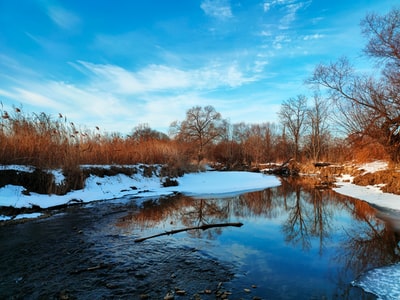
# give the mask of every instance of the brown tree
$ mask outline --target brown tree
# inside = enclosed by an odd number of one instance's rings
[[[295,98],[291,98],[287,100],[282,103],[281,108],[278,114],[280,121],[284,127],[287,131],[291,139],[293,140],[295,148],[293,154],[296,161],[299,159],[300,147],[300,139],[305,128],[305,124],[307,109],[307,98],[303,95],[299,95]]]
[[[323,64],[317,66],[309,82],[327,88],[331,98],[337,106],[340,116],[339,120],[349,134],[362,136],[366,135],[374,139],[386,148],[393,162],[400,163],[400,9],[392,9],[388,14],[381,16],[374,14],[370,14],[361,22],[362,32],[369,40],[364,51],[370,57],[381,63],[381,76],[376,76],[376,72],[370,75],[356,74],[347,58],[343,58],[336,62],[325,65]]]
[[[203,159],[205,147],[215,141],[225,133],[225,124],[220,114],[211,106],[199,107],[201,106],[196,106],[186,111],[186,119],[180,123],[176,121],[173,122],[170,127],[170,132],[174,135],[177,140],[189,143],[194,145],[197,151],[197,161],[199,162]]]
[[[328,122],[328,101],[316,93],[313,99],[313,106],[307,110],[307,115],[306,124],[308,128],[308,135],[306,139],[307,140],[306,149],[308,153],[309,157],[315,161],[319,161],[322,157],[324,153],[324,151],[327,147],[327,143],[329,139]]]

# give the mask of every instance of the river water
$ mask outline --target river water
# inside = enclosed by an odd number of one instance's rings
[[[17,224],[0,226],[0,299],[163,299],[167,295],[174,295],[176,299],[273,299],[377,299],[350,283],[371,268],[393,264],[400,261],[400,230],[393,218],[361,201],[341,196],[330,190],[317,190],[305,183],[283,181],[280,187],[223,198],[174,196],[162,198],[125,198],[71,207],[49,218]],[[153,238],[137,243],[135,239],[182,228],[241,221],[242,227],[231,226],[189,231]]]

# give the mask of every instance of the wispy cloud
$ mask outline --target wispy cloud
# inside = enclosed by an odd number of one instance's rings
[[[233,17],[232,11],[229,2],[226,0],[205,0],[200,4],[201,9],[205,12],[205,14],[218,19],[223,19],[221,20],[227,19]]]
[[[95,64],[88,62],[80,61],[76,66],[80,71],[87,72],[91,84],[97,88],[101,88],[114,91],[117,94],[136,94],[163,91],[171,91],[175,90],[180,91],[187,89],[204,90],[210,90],[219,87],[237,87],[253,81],[257,80],[254,74],[246,74],[241,70],[236,62],[224,63],[212,63],[202,68],[188,70],[184,70],[174,67],[162,65],[150,65],[136,72],[130,71],[115,65],[103,64]]]
[[[182,118],[186,110],[198,103],[215,105],[222,100],[199,96],[211,94],[218,88],[236,88],[259,79],[257,74],[263,66],[263,62],[255,63],[255,67],[242,70],[237,62],[212,62],[200,68],[186,70],[164,65],[150,65],[137,71],[133,71],[111,64],[96,64],[89,62],[80,61],[69,64],[83,74],[84,78],[77,82],[70,83],[42,78],[23,77],[6,88],[0,89],[0,95],[13,100],[25,107],[35,107],[36,111],[39,109],[55,115],[60,112],[78,124],[83,123],[90,127],[98,126],[121,132],[126,132],[130,129],[123,128],[124,124],[131,123],[133,127],[140,123],[147,123],[158,128],[167,128],[173,120]]]
[[[284,16],[280,19],[279,29],[284,30],[288,29],[293,22],[295,21],[297,12],[301,9],[303,9],[307,7],[311,4],[311,0],[302,1],[294,0],[271,0],[273,1],[268,1],[264,2],[263,7],[264,12],[269,12],[272,8],[277,7],[283,7],[285,12]]]
[[[52,21],[60,27],[64,29],[70,30],[75,28],[80,22],[80,18],[78,16],[71,12],[59,6],[48,6],[47,11],[48,15]]]
[[[315,34],[311,35],[307,35],[303,37],[303,40],[307,41],[310,40],[315,40],[323,38],[325,36],[322,34]]]
[[[291,4],[297,1],[295,0],[274,0],[270,1],[265,1],[263,4],[264,13],[268,11],[275,6],[280,5],[286,5]]]
[[[94,90],[87,86],[79,86],[51,80],[31,81],[27,80],[25,82],[21,82],[21,86],[17,86],[11,87],[7,90],[0,90],[0,94],[14,100],[28,109],[34,107],[36,111],[45,111],[50,114],[56,115],[57,113],[61,113],[78,124],[82,124],[90,126],[102,126],[105,124],[110,125],[109,128],[116,130],[121,127],[121,123],[130,117],[130,111],[127,107],[123,99],[118,98],[110,92],[99,90]],[[121,122],[114,120],[117,115]]]

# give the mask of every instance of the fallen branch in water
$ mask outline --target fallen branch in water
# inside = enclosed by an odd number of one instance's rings
[[[99,270],[100,269],[109,268],[110,266],[106,264],[101,263],[97,265],[92,267],[89,267],[77,270],[71,271],[70,274],[79,274],[83,272]]]
[[[212,228],[221,227],[225,227],[229,226],[240,227],[244,224],[242,223],[218,223],[216,224],[204,224],[200,226],[192,227],[185,228],[168,231],[158,234],[142,238],[135,239],[134,242],[136,243],[145,241],[145,240],[157,237],[166,235],[170,235],[186,231],[194,230],[198,229],[205,230]]]

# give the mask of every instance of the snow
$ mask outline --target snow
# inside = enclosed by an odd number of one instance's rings
[[[345,182],[341,177],[337,183],[338,187],[333,189],[335,191],[341,194],[362,200],[379,207],[395,210],[400,212],[400,195],[393,194],[389,193],[384,193],[380,190],[379,186],[360,186],[353,184],[350,182]]]
[[[197,173],[185,175],[179,182],[181,192],[185,194],[194,196],[199,195],[203,196],[217,194],[228,194],[242,192],[247,192],[262,189],[266,187],[278,186],[280,183],[276,176],[264,175],[260,173],[240,172],[235,172],[215,172]]]
[[[371,173],[376,172],[382,170],[384,170],[388,168],[388,163],[385,161],[375,161],[371,162],[362,164],[358,167],[360,170],[365,170],[365,173]]]
[[[353,285],[362,288],[367,292],[372,293],[377,296],[380,300],[396,300],[400,299],[400,284],[399,280],[400,276],[400,263],[373,269],[363,274],[356,280],[352,282]],[[352,183],[353,177],[349,175],[345,174],[338,178],[337,179],[337,188],[333,189],[338,193],[365,201],[378,207],[389,209],[393,210],[394,213],[400,215],[400,195],[398,195],[387,193],[383,193],[378,186],[358,186]],[[387,162],[378,161],[361,165],[358,168],[365,171],[365,173],[372,173],[378,171],[387,169]]]
[[[400,195],[382,192],[379,185],[370,186],[359,186],[352,183],[354,178],[348,174],[344,174],[340,177],[336,178],[337,182],[337,188],[332,189],[341,194],[362,200],[374,205],[380,207],[391,209],[400,212]],[[364,170],[364,174],[367,173],[373,173],[379,171],[384,170],[388,168],[388,163],[384,161],[375,161],[368,163],[362,164],[358,166],[358,170]]]
[[[395,264],[387,266],[370,270],[364,274],[356,280],[352,282],[353,285],[359,287],[363,289],[367,292],[375,294],[380,300],[396,300],[400,299],[400,286],[399,282],[400,274],[400,264]]]
[[[12,170],[26,172],[34,172],[35,168],[31,166],[19,165],[0,165],[0,170]]]
[[[213,195],[229,193],[241,193],[254,190],[259,190],[280,185],[280,180],[274,176],[248,172],[222,172],[213,171],[209,172],[205,172],[186,174],[183,177],[177,178],[179,185],[170,187],[162,187],[159,177],[154,176],[149,178],[137,174],[130,176],[123,174],[100,177],[91,175],[86,180],[84,189],[72,191],[64,195],[46,195],[34,193],[27,195],[23,193],[24,188],[20,186],[8,185],[0,188],[0,206],[10,206],[18,208],[27,207],[38,206],[42,208],[47,208],[72,202],[80,202],[85,203],[100,200],[106,200],[124,197],[128,195],[144,197],[166,195],[176,192],[193,195]],[[54,172],[58,183],[62,181],[63,177],[60,171]],[[0,221],[6,218],[0,216]],[[16,170],[30,170],[22,168]]]

